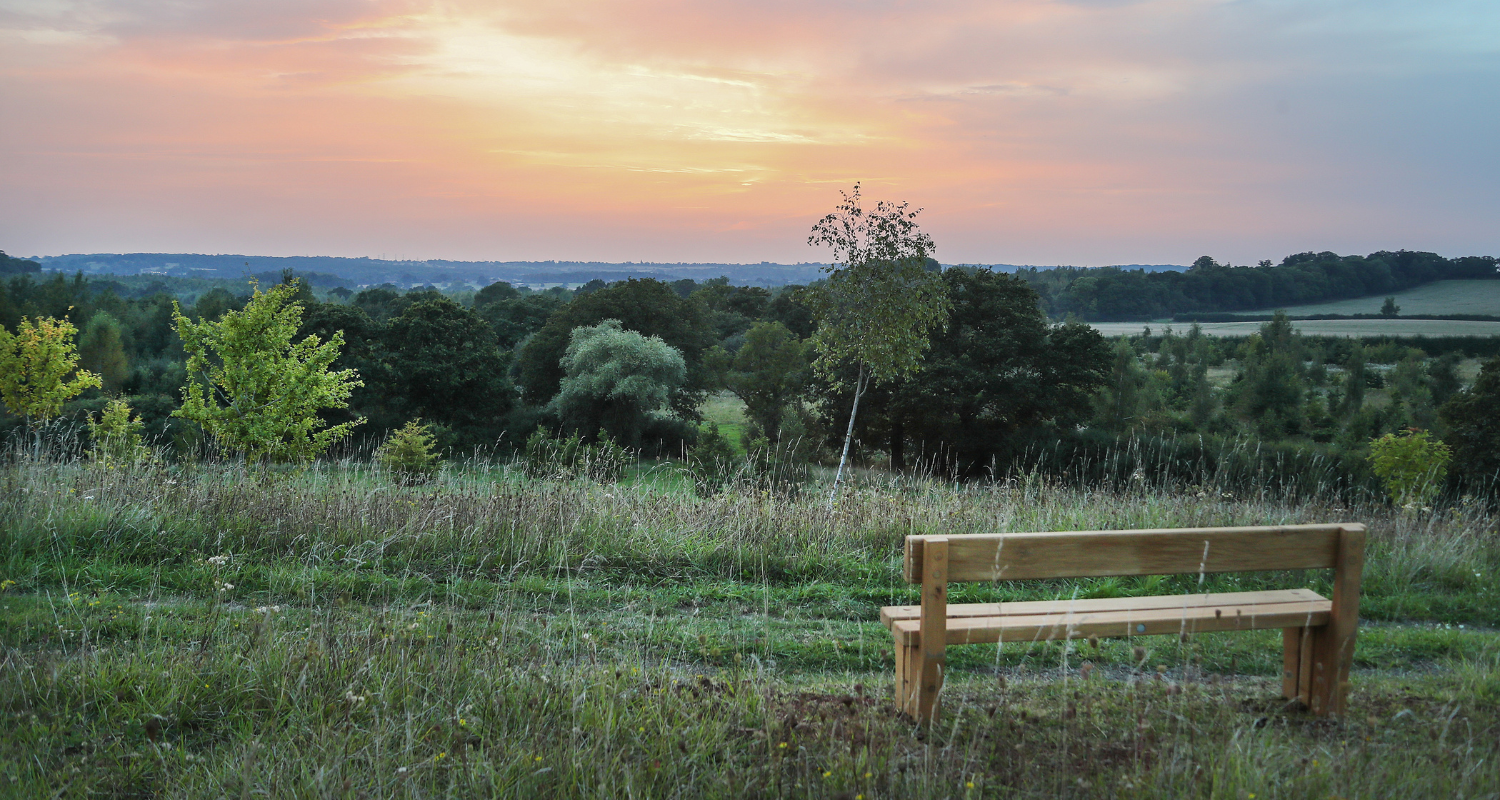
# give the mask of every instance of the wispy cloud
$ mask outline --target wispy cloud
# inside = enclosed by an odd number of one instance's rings
[[[354,253],[396,249],[439,256],[525,258],[806,259],[804,228],[834,201],[832,187],[863,179],[874,193],[921,204],[945,260],[1055,262],[1183,261],[1206,252],[1242,262],[1304,249],[1430,248],[1452,253],[1500,250],[1491,222],[1500,196],[1500,160],[1489,143],[1500,114],[1500,8],[1491,3],[1252,0],[827,2],[650,0],[545,4],[444,0],[0,0],[0,165],[9,186],[0,202],[0,245],[12,252],[142,248]]]

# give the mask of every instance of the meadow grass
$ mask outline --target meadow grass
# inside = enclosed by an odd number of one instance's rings
[[[1478,503],[1409,514],[1385,508],[1144,486],[1071,487],[1035,478],[966,485],[864,473],[829,511],[822,493],[697,496],[674,465],[640,465],[622,485],[528,481],[504,464],[466,464],[423,486],[400,486],[356,461],[296,472],[248,474],[229,465],[103,469],[70,461],[14,459],[0,470],[0,625],[1,793],[15,796],[1012,797],[1276,797],[1497,796],[1500,785],[1500,537],[1493,514]],[[1273,632],[1106,642],[952,647],[943,721],[927,732],[891,711],[891,639],[876,620],[878,607],[916,597],[899,578],[899,545],[906,534],[1278,523],[1359,520],[1372,529],[1350,715],[1342,721],[1319,720],[1278,700],[1279,635]],[[1328,584],[1323,573],[1259,573],[954,586],[953,601],[1076,597]]]

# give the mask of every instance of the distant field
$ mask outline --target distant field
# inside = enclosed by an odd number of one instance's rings
[[[1396,319],[1392,320],[1328,320],[1295,322],[1293,326],[1306,335],[1323,335],[1353,337],[1403,336],[1470,336],[1483,337],[1500,335],[1500,322],[1482,322]],[[1138,334],[1148,325],[1154,333],[1159,333],[1167,326],[1163,323],[1108,322],[1091,324],[1107,337],[1125,334]],[[1233,322],[1229,323],[1202,323],[1203,333],[1219,336],[1245,336],[1257,332],[1262,322]],[[1170,326],[1178,332],[1186,331],[1190,325],[1186,323],[1177,323]],[[1454,281],[1449,283],[1491,283],[1481,281],[1465,282]]]
[[[1402,314],[1477,314],[1500,315],[1500,280],[1451,280],[1437,282],[1393,294]],[[1348,314],[1379,314],[1386,295],[1382,295],[1323,303],[1288,307],[1284,309],[1289,315]],[[1263,314],[1275,309],[1267,309],[1249,313]]]

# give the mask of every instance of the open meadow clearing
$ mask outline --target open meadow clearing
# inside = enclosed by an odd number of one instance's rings
[[[0,742],[0,790],[13,796],[314,797],[541,796],[602,797],[1494,797],[1500,790],[1500,545],[1495,516],[1474,504],[1413,513],[1331,499],[1292,506],[1273,496],[1239,496],[1205,487],[1067,487],[1036,480],[961,485],[867,474],[830,511],[817,490],[790,497],[747,491],[697,499],[672,463],[639,468],[622,484],[526,480],[506,465],[451,467],[429,485],[401,486],[357,463],[251,476],[229,467],[103,469],[74,463],[18,462],[0,472],[4,586],[0,698],[9,732]],[[1316,520],[1364,521],[1371,529],[1350,710],[1345,720],[1320,719],[1279,700],[1280,636],[1277,631],[1049,644],[951,647],[942,721],[925,731],[892,711],[892,646],[877,609],[917,596],[898,574],[905,534],[1292,523]],[[954,602],[1054,599],[1328,585],[1323,573],[1255,573],[954,586]]]
[[[1296,320],[1291,324],[1304,336],[1374,337],[1453,336],[1500,337],[1500,322],[1396,319],[1361,319],[1357,320]],[[1168,325],[1178,332],[1188,331],[1192,323],[1092,322],[1091,326],[1106,336],[1134,335],[1141,333],[1144,327],[1150,327],[1154,333],[1161,333]],[[1257,333],[1264,322],[1208,322],[1199,324],[1202,332],[1208,335],[1242,337]]]
[[[1500,315],[1500,280],[1443,280],[1384,295],[1286,307],[1282,310],[1293,316],[1329,314],[1379,314],[1386,296],[1393,296],[1402,314],[1441,315],[1469,314],[1484,315]],[[1246,312],[1264,314],[1277,309],[1267,309],[1260,312]]]

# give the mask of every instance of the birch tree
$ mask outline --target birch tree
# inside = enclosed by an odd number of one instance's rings
[[[833,256],[826,281],[805,291],[806,303],[819,324],[810,341],[818,354],[812,368],[836,387],[843,386],[839,366],[851,362],[857,367],[851,408],[839,464],[828,502],[832,505],[845,469],[860,401],[871,381],[902,379],[919,371],[930,332],[942,324],[949,311],[950,302],[939,274],[926,269],[935,246],[931,237],[919,230],[915,219],[921,209],[911,210],[907,203],[878,202],[873,209],[864,209],[858,182],[849,193],[841,191],[842,203],[812,227],[809,245],[831,247]]]

